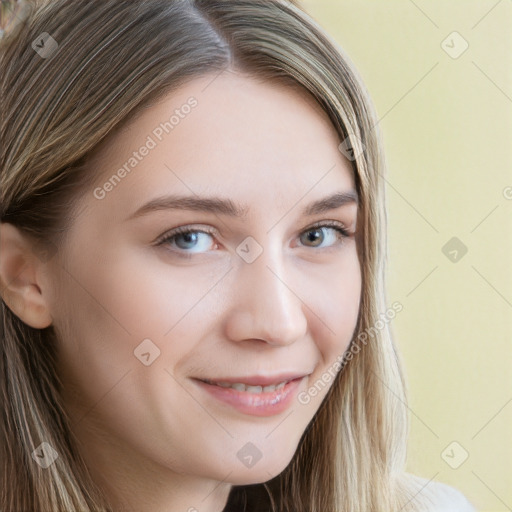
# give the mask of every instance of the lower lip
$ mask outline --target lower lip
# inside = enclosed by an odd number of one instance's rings
[[[298,388],[305,377],[302,377],[297,379],[290,381],[281,389],[270,392],[252,393],[245,391],[241,391],[231,388],[225,388],[194,379],[199,385],[203,389],[219,400],[232,406],[239,411],[246,414],[256,416],[271,416],[276,415],[286,410],[291,404]]]

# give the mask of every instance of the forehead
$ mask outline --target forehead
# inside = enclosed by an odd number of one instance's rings
[[[267,201],[294,203],[308,192],[310,200],[324,193],[354,188],[353,172],[350,163],[338,150],[339,138],[326,113],[306,92],[281,84],[265,82],[232,71],[194,79],[167,95],[138,115],[136,119],[103,143],[90,162],[101,175],[95,184],[101,186],[111,181],[106,199],[113,206],[115,202],[123,202],[133,209],[159,193],[219,194],[237,199],[248,205],[260,202],[263,196]]]

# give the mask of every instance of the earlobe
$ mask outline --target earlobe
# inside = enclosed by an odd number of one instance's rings
[[[16,227],[11,224],[3,222],[0,226],[0,293],[4,302],[11,311],[25,323],[34,328],[42,329],[51,325],[52,319],[47,301],[37,279],[39,270],[44,263],[37,258],[33,249],[33,242]]]

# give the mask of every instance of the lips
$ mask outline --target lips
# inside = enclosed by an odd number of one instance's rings
[[[218,381],[212,380],[211,384],[208,379],[193,379],[201,390],[217,401],[237,410],[242,413],[253,416],[268,417],[277,415],[288,409],[292,404],[297,393],[307,374],[293,379],[294,375],[290,376],[291,380],[285,380],[285,384],[278,388],[283,382],[266,386],[247,386],[242,382],[234,382]],[[246,379],[237,376],[236,380],[264,381],[268,382],[269,378],[256,377],[250,379]],[[275,387],[274,391],[264,391],[269,386]],[[280,375],[269,379],[275,381],[282,378]],[[224,387],[227,383],[229,387]],[[220,386],[222,382],[224,386]],[[243,386],[243,390],[239,388]]]
[[[195,379],[211,384],[218,385],[222,387],[230,387],[234,385],[244,386],[244,388],[256,388],[259,387],[264,388],[269,386],[273,386],[277,387],[282,384],[293,380],[298,379],[310,374],[312,372],[288,372],[279,374],[271,376],[263,376],[259,375],[231,377],[207,378]],[[250,389],[246,391],[251,391]]]

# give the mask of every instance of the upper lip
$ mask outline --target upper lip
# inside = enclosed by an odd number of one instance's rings
[[[241,383],[253,386],[267,386],[281,383],[281,382],[293,380],[309,375],[309,373],[288,372],[271,376],[265,376],[257,375],[249,376],[204,378],[198,380],[217,383],[224,382],[232,384],[235,383]]]

